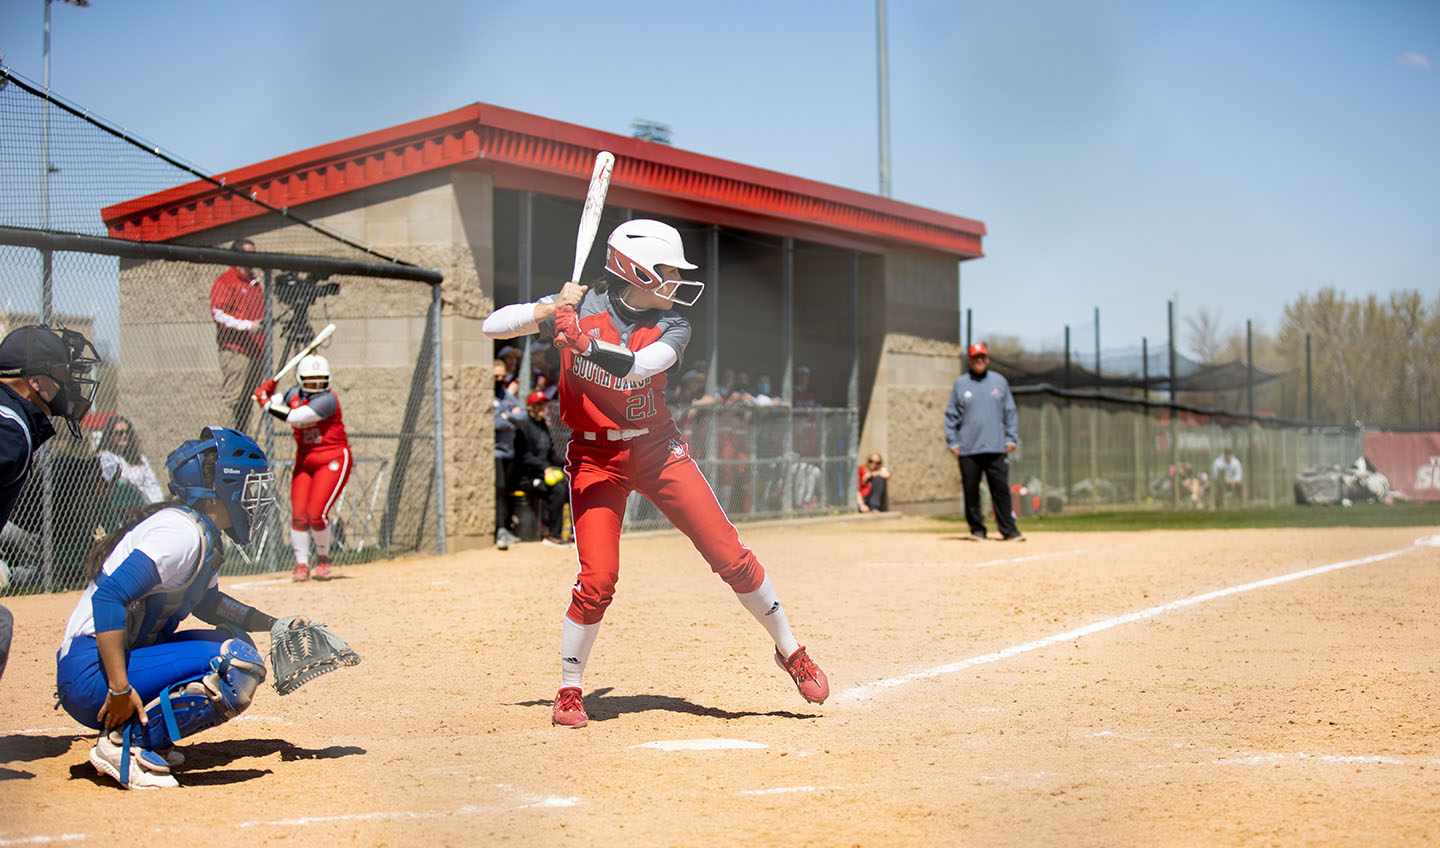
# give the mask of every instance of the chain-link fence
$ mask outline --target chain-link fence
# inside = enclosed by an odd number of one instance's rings
[[[853,440],[855,410],[841,408],[717,405],[674,406],[671,411],[694,458],[728,516],[736,521],[856,511],[858,478]],[[669,528],[670,523],[650,501],[635,493],[626,507],[625,526],[629,529]],[[559,419],[557,402],[547,409],[547,423],[557,444],[567,443],[571,432]]]
[[[1293,504],[1295,474],[1312,468],[1353,463],[1362,453],[1363,432],[1357,429],[1325,428],[1189,407],[1172,408],[1163,403],[1029,387],[1015,390],[1020,426],[1020,445],[1011,463],[1010,481],[1019,496],[1015,510],[1021,514],[1150,506],[1186,508]],[[1231,490],[1216,478],[1215,462],[1228,448],[1240,462],[1243,484]]]
[[[95,540],[126,523],[132,508],[168,497],[165,457],[207,425],[236,426],[255,437],[273,460],[279,506],[246,552],[231,548],[227,571],[254,572],[292,568],[288,487],[296,447],[290,426],[258,410],[250,392],[309,342],[321,326],[334,323],[338,330],[320,353],[329,359],[354,464],[342,497],[333,509],[337,563],[443,546],[443,465],[436,461],[439,443],[440,274],[376,254],[291,212],[258,202],[243,184],[227,186],[0,68],[0,330],[35,323],[63,325],[92,339],[101,356],[98,393],[78,440],[62,429],[37,455],[29,481],[0,542],[0,594],[71,589],[84,584],[79,564]],[[198,184],[237,213],[211,227],[202,226],[207,207],[191,208],[192,227],[162,244],[106,237],[128,209],[144,207],[157,191]],[[217,282],[228,276],[254,296],[255,316],[239,316],[216,300]],[[226,331],[225,317],[254,319],[254,326]],[[239,238],[253,242],[256,252],[243,254],[229,249]]]

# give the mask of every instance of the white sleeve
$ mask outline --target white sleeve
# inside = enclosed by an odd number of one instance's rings
[[[214,319],[217,323],[230,328],[241,331],[248,332],[254,329],[256,325],[255,321],[236,318],[219,309],[212,309]]]
[[[135,541],[134,548],[143,552],[154,564],[164,590],[169,591],[184,585],[188,581],[197,561],[202,542],[202,538],[194,521],[172,510],[163,510],[143,525],[143,531]]]
[[[644,379],[667,370],[673,366],[678,360],[678,354],[672,346],[661,341],[657,341],[650,344],[635,353],[633,367],[627,375],[627,379]]]
[[[521,303],[504,306],[494,311],[482,323],[482,332],[490,338],[503,339],[536,333],[540,328],[534,317],[535,303]]]
[[[306,405],[289,410],[286,421],[289,425],[302,428],[312,426],[323,419],[315,410]]]

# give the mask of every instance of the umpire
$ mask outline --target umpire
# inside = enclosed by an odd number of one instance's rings
[[[987,480],[1002,540],[1022,541],[1024,537],[1015,524],[1008,481],[1008,454],[1015,450],[1018,439],[1018,412],[1006,377],[988,370],[988,349],[982,342],[968,347],[969,370],[955,381],[945,414],[945,432],[947,447],[957,456],[963,484],[965,513],[972,539],[986,539],[986,532],[980,504],[980,480],[982,473]]]
[[[0,532],[4,529],[29,476],[34,453],[56,433],[49,419],[53,415],[68,419],[73,435],[79,436],[79,422],[89,410],[97,383],[90,376],[90,369],[100,361],[89,341],[80,333],[30,324],[11,331],[0,343]],[[9,610],[0,605],[0,677],[7,663],[13,629],[13,618]]]

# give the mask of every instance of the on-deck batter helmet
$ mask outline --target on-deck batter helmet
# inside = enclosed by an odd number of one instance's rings
[[[311,354],[302,359],[297,368],[296,373],[302,390],[308,392],[318,392],[328,390],[331,376],[330,367],[326,358],[317,354]]]
[[[238,430],[213,426],[202,430],[199,439],[188,440],[168,456],[166,464],[170,477],[169,488],[183,504],[193,506],[200,500],[213,499],[222,503],[232,524],[226,531],[238,544],[249,544],[252,533],[275,502],[271,486],[273,478],[266,455],[254,440]]]
[[[606,270],[627,282],[675,303],[692,307],[703,291],[704,282],[679,280],[667,281],[657,269],[656,265],[667,265],[684,270],[692,270],[698,267],[685,259],[680,234],[674,227],[655,220],[635,219],[621,224],[613,230],[608,239]]]
[[[536,389],[526,399],[526,405],[541,404],[549,403],[549,398],[543,390]]]

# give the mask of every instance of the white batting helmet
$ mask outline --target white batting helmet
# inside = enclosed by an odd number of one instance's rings
[[[680,234],[675,228],[658,221],[647,219],[636,219],[621,224],[609,235],[606,269],[628,283],[682,305],[693,306],[703,290],[705,283],[685,280],[665,280],[655,266],[666,265],[681,269],[690,270],[699,267],[685,260]]]
[[[311,354],[302,359],[297,368],[296,373],[302,390],[309,392],[326,391],[329,387],[331,374],[330,367],[326,358],[317,354]]]

